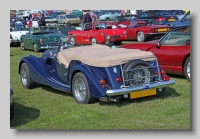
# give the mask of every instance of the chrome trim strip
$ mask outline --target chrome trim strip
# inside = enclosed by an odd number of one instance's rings
[[[146,86],[148,85],[145,85],[143,86],[137,86],[126,88],[111,90],[107,90],[106,93],[107,96],[113,96],[126,94],[134,92],[142,91],[145,89],[142,89]],[[148,87],[149,85],[149,89],[153,89],[166,87],[170,85],[173,85],[175,82],[175,80],[168,80],[170,81],[156,82],[158,83],[149,84]]]
[[[69,88],[70,86],[62,83],[51,77],[50,78],[46,78],[49,80],[53,82],[62,86],[67,87]]]

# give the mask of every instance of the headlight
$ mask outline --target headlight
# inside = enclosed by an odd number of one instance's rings
[[[126,35],[127,34],[125,30],[123,33],[123,35]]]
[[[108,35],[105,37],[108,39],[111,37]]]

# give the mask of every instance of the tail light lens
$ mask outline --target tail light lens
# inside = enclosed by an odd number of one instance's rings
[[[12,39],[12,35],[10,33],[10,39]]]
[[[13,23],[12,26],[13,27],[16,25]]]
[[[171,78],[167,75],[163,75],[162,77],[164,81],[169,81],[170,79]]]
[[[40,38],[40,44],[42,44],[43,46],[44,43],[42,38]]]
[[[151,31],[152,33],[156,33],[157,31],[157,29],[152,29]]]
[[[106,83],[107,82],[103,79],[101,79],[100,82],[101,85],[105,85]]]
[[[158,21],[165,20],[165,18],[164,17],[160,17],[155,19]]]
[[[121,77],[117,77],[116,80],[118,82],[122,82],[122,78]]]
[[[166,74],[164,70],[162,70],[160,71],[161,75],[165,75]]]

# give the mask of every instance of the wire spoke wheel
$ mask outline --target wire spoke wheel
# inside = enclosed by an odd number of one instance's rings
[[[81,78],[77,78],[74,83],[74,89],[75,95],[79,102],[80,101],[84,101],[84,100],[86,97],[86,86],[84,82]]]
[[[130,73],[131,85],[136,86],[149,83],[151,79],[150,80],[151,73],[148,68],[142,65],[139,65],[135,67]]]

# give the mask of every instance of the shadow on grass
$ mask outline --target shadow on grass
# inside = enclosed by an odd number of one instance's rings
[[[11,46],[9,47],[20,47],[20,43],[13,43],[9,45]]]
[[[126,105],[128,105],[132,103],[142,103],[147,101],[160,100],[161,100],[172,97],[177,97],[181,95],[175,91],[177,90],[173,89],[175,88],[167,87],[164,92],[156,95],[152,96],[143,97],[134,99],[122,99],[118,102],[112,102],[106,103],[108,102],[103,102],[99,101],[99,105],[105,106],[106,105],[113,105],[119,107]]]
[[[187,80],[185,76],[184,75],[180,75],[168,74],[170,78],[174,78],[183,79]]]
[[[126,99],[122,99],[118,102],[104,102],[100,101],[97,99],[96,103],[100,103],[98,104],[103,106],[112,105],[120,107],[126,105],[128,105],[132,103],[142,103],[148,101],[156,100],[160,99],[160,100],[172,97],[177,97],[181,95],[175,91],[177,90],[173,89],[175,88],[167,87],[164,92],[153,96],[149,96],[145,97],[128,100]],[[69,97],[72,97],[73,99],[73,95],[71,93],[58,90],[44,85],[38,85],[38,87],[40,87],[45,90],[50,92]]]
[[[65,96],[73,97],[72,93],[66,92],[61,90],[55,89],[51,87],[45,85],[39,84],[37,84],[37,87],[41,87],[43,90],[54,93]]]
[[[16,102],[14,102],[14,116],[12,120],[10,122],[10,128],[12,129],[18,126],[20,126],[32,121],[33,121],[39,117],[40,115],[40,110],[34,108],[28,107],[25,106]]]

